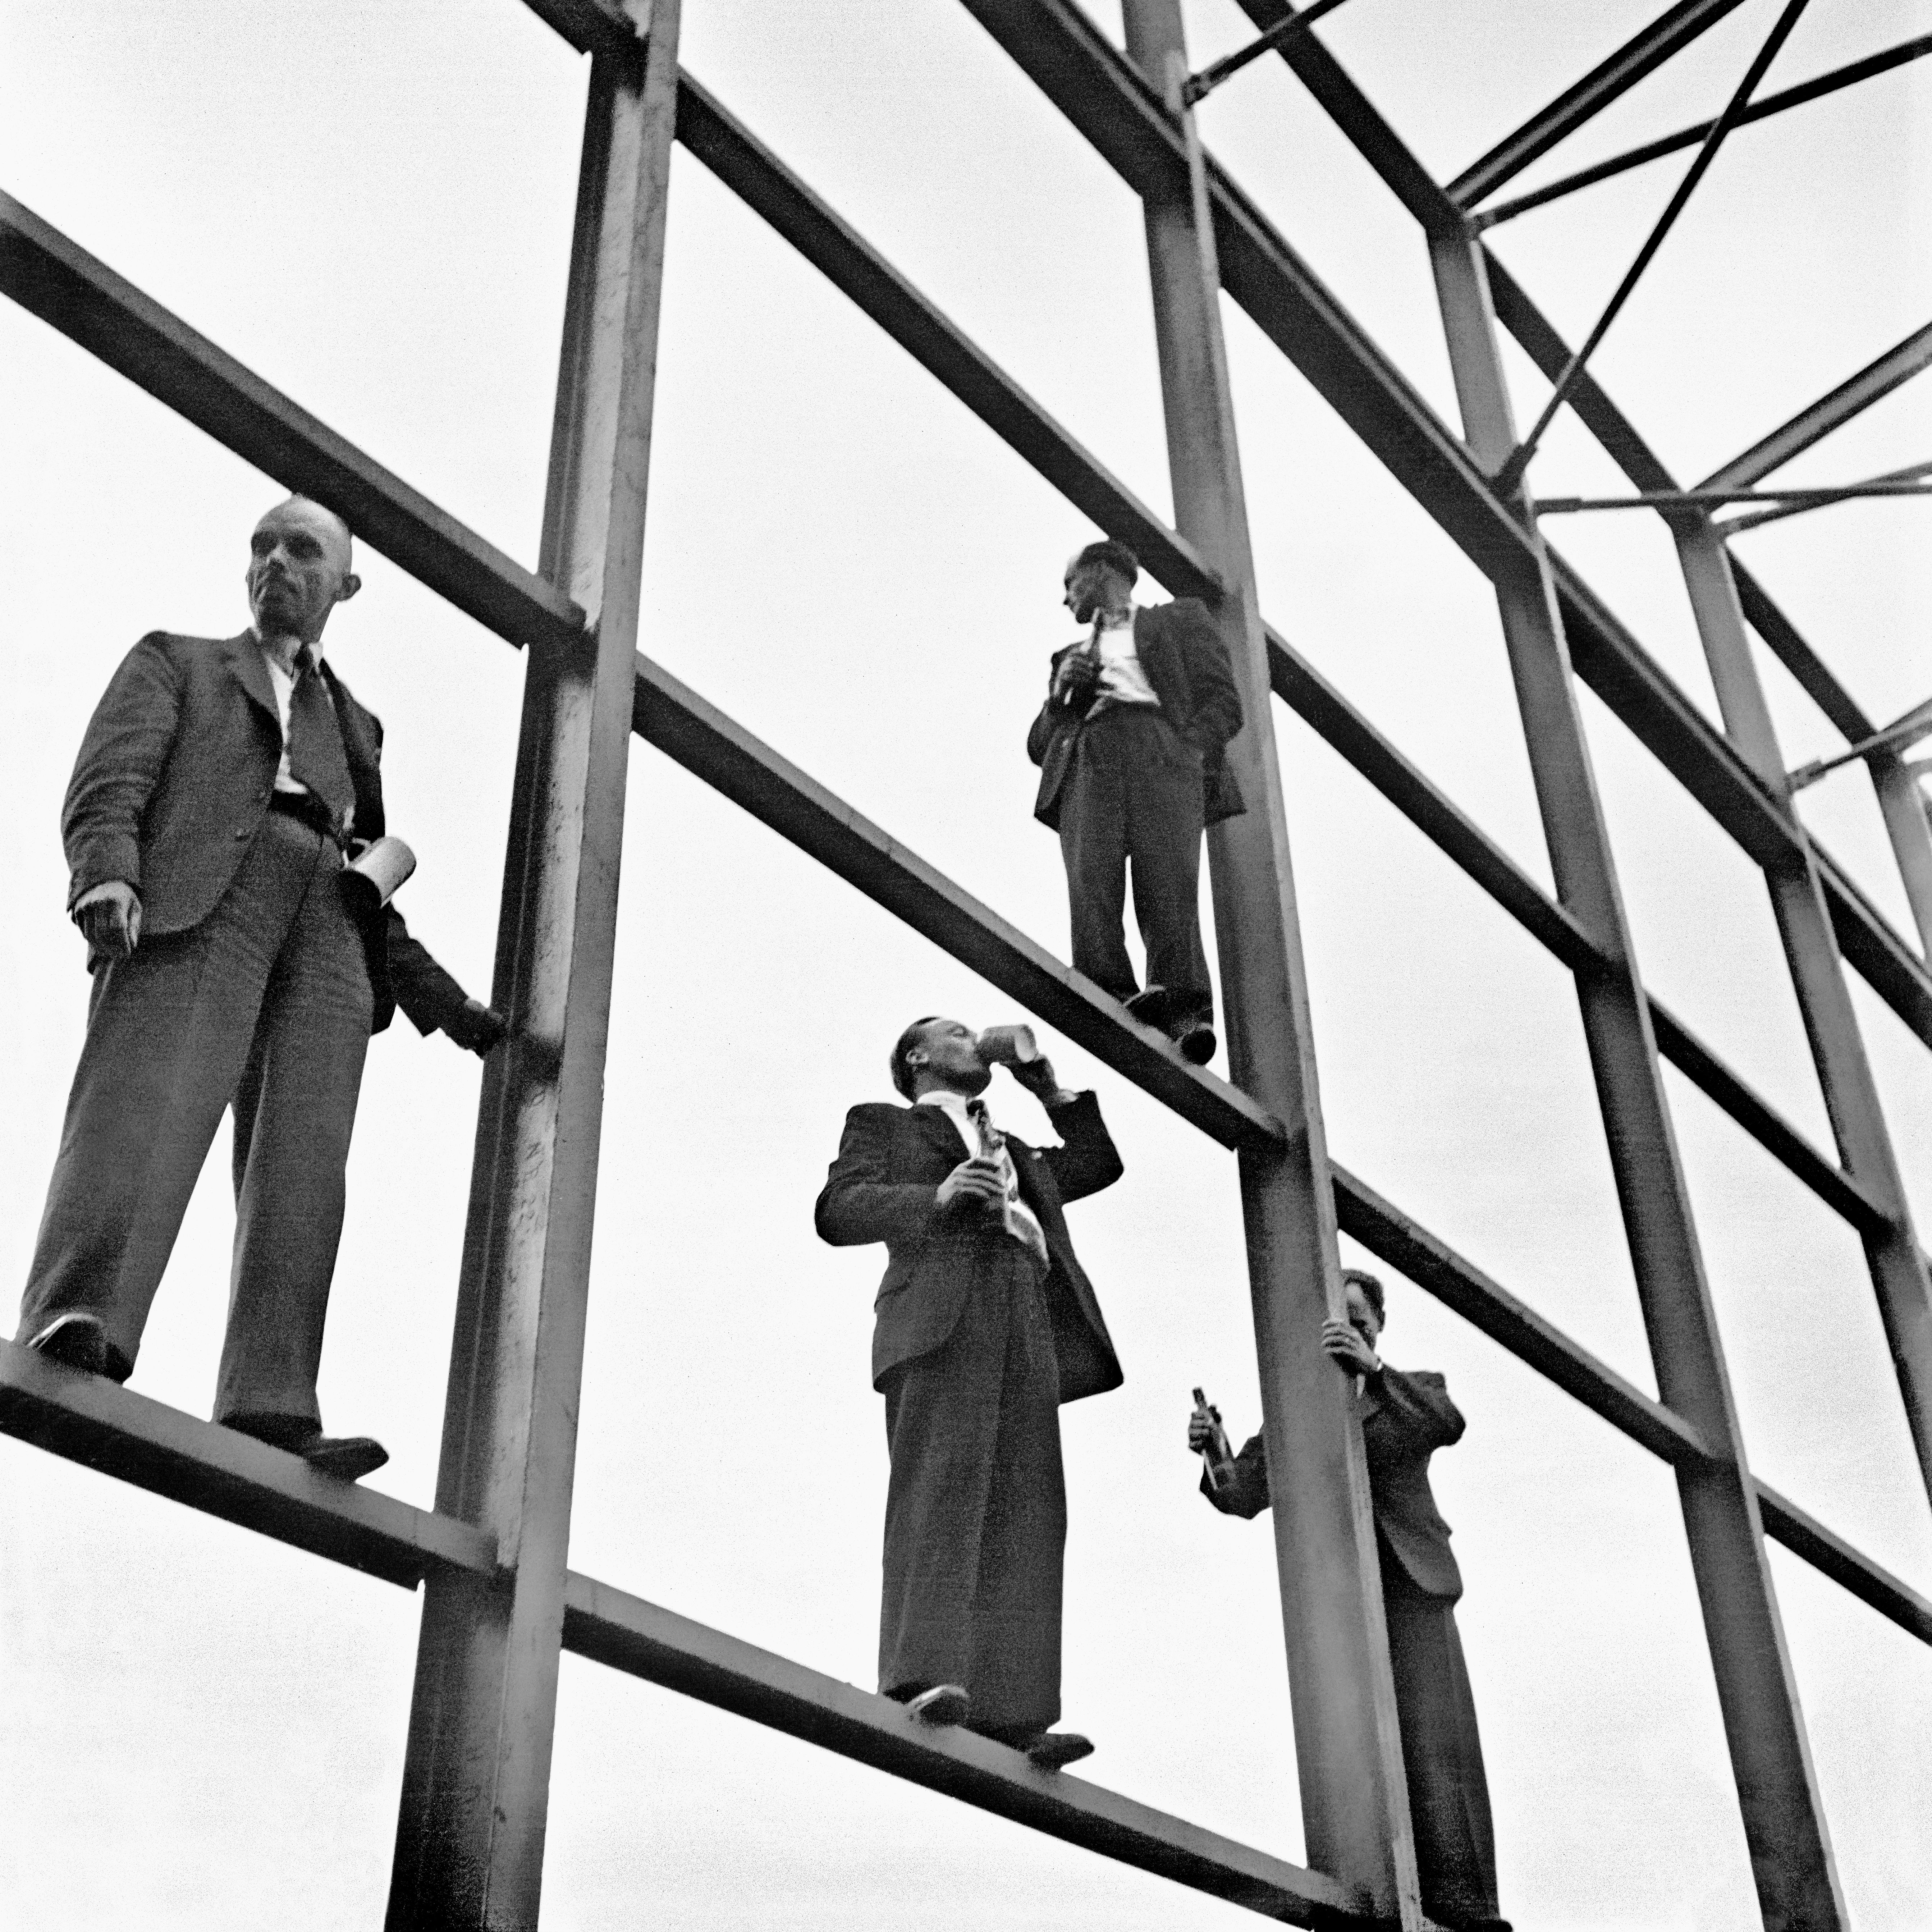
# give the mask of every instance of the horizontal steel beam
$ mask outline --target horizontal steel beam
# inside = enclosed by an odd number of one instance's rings
[[[1534,938],[1574,972],[1606,970],[1610,962],[1579,922],[1555,902],[1276,632],[1269,631],[1272,682],[1277,694]],[[1884,1208],[1861,1184],[1819,1151],[1652,996],[1648,1001],[1659,1051],[1795,1176],[1861,1232],[1882,1232],[1890,1224]]]
[[[14,200],[0,194],[0,291],[287,488],[325,504],[344,518],[356,536],[488,628],[514,644],[576,635],[584,614],[567,597],[480,538]]]
[[[299,1457],[139,1395],[103,1378],[62,1368],[18,1344],[0,1342],[0,1432],[197,1510],[411,1589],[433,1570],[449,1569],[489,1576],[496,1570],[495,1539],[476,1527],[412,1507],[374,1490],[316,1475]]]
[[[636,56],[641,50],[644,38],[641,29],[613,0],[524,0],[524,4],[579,52],[621,58]]]
[[[1224,1146],[1271,1145],[1282,1136],[1280,1124],[1244,1093],[1184,1060],[1165,1036],[1135,1022],[1118,1004],[650,660],[639,656],[634,722],[638,734],[941,948]]]
[[[410,1588],[439,1568],[490,1576],[497,1571],[494,1541],[484,1530],[366,1488],[319,1477],[297,1457],[97,1378],[64,1369],[13,1342],[0,1342],[0,1433],[275,1540]],[[1343,1231],[1613,1426],[1667,1461],[1704,1454],[1703,1444],[1687,1424],[1611,1370],[1339,1165],[1332,1168]],[[1795,1505],[1760,1484],[1767,1532],[1884,1616],[1932,1642],[1932,1604]]]
[[[681,79],[677,134],[682,144],[1074,505],[1112,536],[1128,543],[1152,575],[1177,594],[1219,600],[1220,580],[1197,552],[1114,478],[1055,420],[688,74]]]
[[[934,1729],[912,1718],[902,1703],[866,1691],[574,1572],[568,1579],[562,1642],[567,1650],[1128,1864],[1291,1924],[1369,1923],[1336,1882],[1077,1778],[1036,1770],[1022,1754],[957,1727]]]

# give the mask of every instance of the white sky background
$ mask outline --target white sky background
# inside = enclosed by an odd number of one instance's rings
[[[659,756],[637,746],[633,769],[572,1563],[868,1688],[885,1472],[869,1304],[881,1257],[830,1250],[809,1220],[845,1106],[886,1094],[886,1047],[905,1019],[1015,1017],[1009,1002]],[[512,0],[336,6],[0,0],[0,184],[446,507],[534,563],[586,66]],[[674,164],[641,646],[926,857],[1056,950],[1066,946],[1064,884],[1021,740],[1066,624],[1057,591],[1066,555],[1094,532],[1018,459],[681,151]],[[291,1931],[374,1924],[386,1890],[418,1606],[394,1589],[0,1441],[0,1855],[10,1926]],[[1504,1904],[1520,1926],[1732,1930],[1756,1922],[1674,1487],[1643,1454],[1400,1280],[1391,1280],[1391,1358],[1436,1367],[1470,1418],[1437,1462],[1469,1591],[1461,1611],[1496,1801]],[[1096,1780],[1288,1856],[1302,1856],[1270,1538],[1214,1515],[1185,1454],[1188,1388],[1202,1382],[1244,1434],[1258,1424],[1233,1164],[1221,1151],[1064,1042],[1050,1043],[1070,1083],[1098,1085],[1127,1178],[1072,1216],[1128,1372],[1125,1388],[1065,1413],[1072,1534],[1068,1566],[1066,1719],[1100,1745]],[[1340,1158],[1624,1373],[1654,1388],[1568,977],[1286,712],[1276,718],[1332,1144]],[[1138,207],[1130,194],[969,16],[948,0],[789,6],[686,0],[685,64],[1163,514],[1169,505]],[[0,304],[0,620],[13,699],[0,763],[8,1107],[0,1123],[0,1277],[23,1280],[83,1017],[80,946],[63,917],[58,798],[86,717],[114,664],[143,630],[226,635],[245,622],[241,574],[251,522],[278,489],[50,330]],[[566,1658],[559,1714],[544,1922],[560,1928],[1230,1927],[1234,1910]],[[1706,473],[1927,320],[1930,67],[1747,130],[1720,160],[1598,358],[1598,373],[1687,480]],[[1271,620],[1539,878],[1548,878],[1492,596],[1424,515],[1242,316],[1227,310],[1262,602]],[[1932,1539],[1858,1245],[1852,1234],[1675,1075],[1666,1076],[1754,1466],[1922,1589],[1932,1588]],[[388,1443],[377,1487],[430,1502],[472,1136],[478,1070],[401,1022],[372,1045],[322,1397],[328,1425]],[[475,990],[492,955],[521,669],[514,654],[365,550],[363,598],[337,616],[332,658],[388,727],[386,783],[422,867],[404,896],[416,929]],[[1780,1107],[1826,1136],[1777,935],[1755,869],[1592,698],[1583,699],[1641,958],[1652,987]],[[1855,1916],[1868,1932],[1931,1923],[1932,1654],[1779,1550],[1780,1593],[1835,1846]],[[1445,179],[1654,11],[1653,0],[1357,0],[1322,34]],[[1206,109],[1207,140],[1434,404],[1454,420],[1418,231],[1276,62],[1241,76]],[[1798,520],[1741,540],[1775,593],[1871,714],[1883,718],[1932,690],[1925,505],[1868,504]],[[1682,157],[1504,229],[1498,250],[1574,340],[1581,338],[1685,164]],[[205,1414],[226,1289],[226,1134],[218,1142],[160,1295],[134,1386]],[[1700,704],[1714,708],[1662,529],[1652,519],[1567,520],[1555,532]],[[1754,0],[1518,184],[1538,181],[1717,111],[1775,16]],[[1922,1222],[1932,1226],[1932,1061],[1856,981],[1868,1039]],[[1775,88],[1932,27],[1932,7],[1824,3],[1811,8],[1771,73]],[[1904,391],[1794,466],[1792,480],[1832,481],[1924,458],[1932,385]],[[1862,775],[1806,795],[1813,824],[1910,929]],[[1534,472],[1543,494],[1623,487],[1565,416]],[[1792,764],[1840,742],[1767,656],[1762,659]],[[1252,30],[1226,0],[1189,9],[1196,65]],[[1544,393],[1521,358],[1512,364],[1521,418]],[[1004,1081],[1003,1116],[1045,1131]]]

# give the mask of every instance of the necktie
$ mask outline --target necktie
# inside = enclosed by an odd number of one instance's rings
[[[354,804],[354,787],[333,702],[322,678],[312,648],[305,646],[298,656],[296,675],[290,699],[287,746],[290,776],[324,802],[338,836],[344,831]]]
[[[1035,1215],[1018,1199],[1017,1172],[1001,1133],[992,1124],[986,1102],[976,1097],[968,1100],[966,1110],[977,1132],[982,1157],[1000,1163],[1006,1188],[1001,1208],[1002,1223],[1006,1232],[1028,1249],[1042,1265],[1050,1265],[1044,1234]]]

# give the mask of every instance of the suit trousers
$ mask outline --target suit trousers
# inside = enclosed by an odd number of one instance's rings
[[[372,996],[362,939],[340,890],[341,855],[334,843],[286,815],[269,813],[226,892],[206,920],[187,932],[145,940],[128,958],[101,962],[94,975],[86,1036],[22,1305],[22,1337],[62,1311],[83,1310],[101,1318],[110,1344],[130,1366],[181,1222],[224,1109],[234,1108],[233,1176],[237,1205],[228,1323],[219,1372],[215,1420],[257,1416],[319,1426],[316,1384],[326,1306],[344,1212],[344,1173],[371,1022]]]
[[[1060,1715],[1060,1629],[1066,1511],[1058,1417],[1060,1374],[1036,1262],[1010,1235],[991,1230],[979,1238],[974,1280],[958,1325],[944,1344],[895,1370],[884,1387],[890,1470],[884,1535],[879,1679],[883,1694],[906,1699],[942,1682],[964,1686],[972,1700],[968,1727],[1011,1742],[1051,1726]]]
[[[1499,1918],[1493,1826],[1473,1696],[1450,1600],[1422,1592],[1384,1547],[1381,1568],[1385,1616],[1424,1909],[1430,1918],[1460,1932],[1508,1932]]]
[[[1116,704],[1081,726],[1060,803],[1059,830],[1069,888],[1073,967],[1124,1001],[1139,990],[1123,935],[1127,874],[1131,866],[1135,911],[1146,953],[1147,980],[1173,994],[1173,1016],[1212,1018],[1213,1002],[1198,917],[1198,878],[1204,824],[1204,784],[1200,759],[1156,707]]]

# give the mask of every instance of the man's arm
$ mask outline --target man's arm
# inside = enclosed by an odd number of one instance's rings
[[[1381,1403],[1375,1420],[1380,1425],[1391,1426],[1431,1449],[1454,1445],[1466,1431],[1466,1420],[1447,1394],[1445,1378],[1433,1371],[1403,1372],[1384,1364],[1372,1384]]]
[[[71,913],[82,898],[110,884],[123,884],[137,896],[141,886],[139,824],[173,745],[180,716],[179,674],[156,632],[142,639],[118,666],[89,721],[64,800],[61,829],[70,876],[67,906]]]
[[[1226,746],[1241,729],[1244,714],[1240,691],[1234,679],[1226,645],[1207,611],[1198,606],[1189,611],[1184,640],[1192,712],[1185,736],[1200,749],[1209,765],[1218,764]]]
[[[1218,1489],[1211,1484],[1204,1468],[1201,1479],[1201,1492],[1220,1512],[1250,1520],[1270,1506],[1267,1456],[1263,1438],[1258,1434],[1251,1438],[1232,1462],[1226,1466],[1225,1480]]]
[[[1102,1190],[1120,1178],[1124,1168],[1101,1115],[1096,1096],[1090,1091],[1058,1094],[1042,1102],[1063,1144],[1041,1151],[1064,1204],[1074,1202]]]
[[[877,1103],[855,1106],[848,1113],[839,1150],[814,1206],[814,1225],[821,1238],[833,1246],[862,1245],[879,1242],[909,1242],[923,1239],[931,1232],[939,1209],[935,1186],[928,1183],[892,1183],[886,1180],[888,1149],[897,1109]]]
[[[384,938],[389,980],[397,1004],[422,1035],[441,1030],[456,1044],[482,1057],[487,1054],[508,1030],[506,1018],[484,1003],[474,1000],[409,932],[401,914],[392,905],[383,908]]]

